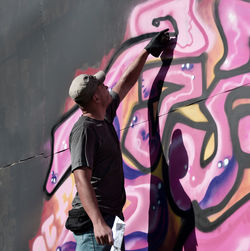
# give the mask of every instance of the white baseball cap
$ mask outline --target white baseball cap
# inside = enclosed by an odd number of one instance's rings
[[[104,71],[100,71],[93,75],[83,74],[81,74],[74,78],[69,89],[69,95],[77,104],[82,105],[86,105],[90,101],[96,90],[98,86],[99,85],[103,83],[105,79],[105,73]]]

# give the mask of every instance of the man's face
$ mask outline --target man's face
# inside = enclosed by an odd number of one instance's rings
[[[98,85],[98,86],[95,93],[99,97],[100,101],[103,106],[108,107],[109,103],[110,104],[112,100],[112,98],[108,90],[108,87],[102,83],[103,84]]]

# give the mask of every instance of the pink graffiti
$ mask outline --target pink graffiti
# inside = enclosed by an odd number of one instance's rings
[[[145,196],[148,192],[150,188],[150,175],[146,175],[136,178],[138,179],[130,180],[126,179],[126,183],[125,184],[126,188],[127,200],[127,205],[125,205],[124,214],[126,225],[125,235],[128,235],[134,232],[135,230],[134,226],[137,225],[136,231],[141,231],[139,232],[147,233],[148,229],[148,215],[142,214],[142,212],[149,210],[150,199],[148,194],[146,198]],[[126,248],[129,250],[138,249],[147,247],[147,240],[138,237],[133,239],[126,243]],[[140,224],[138,225],[138,221]]]
[[[62,177],[71,164],[70,154],[69,149],[69,138],[70,132],[74,124],[78,119],[81,115],[81,111],[79,110],[73,114],[62,124],[57,128],[54,134],[53,160],[50,174],[49,175],[46,185],[46,189],[48,193],[51,193],[55,187],[57,183]]]
[[[230,70],[241,66],[247,63],[249,59],[250,55],[249,44],[250,31],[249,16],[249,2],[232,0],[229,5],[227,0],[221,0],[219,7],[219,13],[222,26],[225,33],[228,47],[228,51],[227,56],[221,68],[224,70]]]
[[[160,116],[168,113],[171,106],[175,103],[181,102],[190,99],[198,97],[202,94],[202,74],[201,63],[196,63],[189,62],[175,65],[171,65],[164,80],[165,82],[169,82],[184,87],[180,91],[173,94],[167,96],[166,100],[164,100],[164,105],[161,106]],[[149,96],[143,95],[143,93],[149,93],[152,87],[153,81],[159,70],[158,66],[153,68],[142,72],[143,85],[142,92],[143,100],[147,100]],[[184,67],[190,68],[189,70],[183,71]]]
[[[203,114],[207,120],[203,129],[195,128],[180,121],[170,130],[181,129],[183,141],[188,157],[188,170],[186,176],[179,181],[191,201],[196,201],[200,204],[201,210],[211,208],[223,202],[235,184],[241,163],[237,160],[224,182],[219,184],[210,193],[205,204],[204,200],[211,185],[227,171],[228,163],[234,156],[234,152],[229,122],[225,109],[225,104],[228,97],[237,88],[250,85],[250,72],[232,76],[228,75],[223,79],[218,72],[214,73],[218,79],[210,91],[204,83],[209,77],[203,64],[207,63],[200,55],[204,53],[212,53],[211,57],[219,56],[213,54],[219,44],[224,43],[224,52],[222,47],[218,47],[217,52],[221,55],[227,52],[224,62],[220,68],[229,72],[247,63],[249,59],[249,37],[250,29],[248,19],[250,4],[246,1],[225,0],[217,1],[206,1],[206,5],[199,5],[199,1],[150,0],[135,6],[129,18],[124,40],[168,28],[173,32],[174,26],[169,20],[163,20],[159,22],[159,26],[152,25],[152,21],[160,17],[170,16],[175,19],[178,26],[179,34],[174,54],[174,59],[183,60],[183,64],[173,62],[164,80],[164,90],[168,90],[169,86],[174,85],[179,88],[163,97],[159,109],[159,121],[160,137],[163,142],[164,130],[169,129],[167,122],[173,106],[193,99],[199,107],[204,106],[213,120],[211,121]],[[117,115],[121,132],[121,139],[125,134],[123,157],[131,170],[138,171],[140,165],[149,171],[157,159],[153,152],[160,152],[160,146],[149,147],[149,136],[148,109],[145,104],[148,100],[153,82],[158,72],[161,61],[150,56],[146,64],[160,63],[152,68],[146,68],[141,75],[141,88],[136,85],[121,104],[118,110]],[[44,206],[44,214],[38,234],[32,242],[32,250],[39,250],[38,246],[44,250],[51,250],[69,241],[73,241],[73,237],[63,226],[75,189],[69,177],[52,197],[51,201]],[[198,250],[246,250],[250,247],[249,236],[249,200],[231,215],[220,225],[213,230],[205,232],[195,228],[198,244]],[[164,179],[158,166],[154,173],[142,174],[132,179],[126,178],[125,185],[127,196],[127,202],[124,208],[124,213],[126,221],[126,229],[125,236],[139,232],[147,234],[150,227],[149,222],[150,195],[151,177],[157,174],[160,180]],[[74,123],[82,113],[78,110],[69,117],[55,130],[54,137],[53,160],[46,186],[48,193],[52,192],[70,165],[70,157],[68,147],[68,137]],[[117,82],[126,68],[146,45],[149,40],[144,40],[131,45],[116,58],[107,75],[105,84],[112,88]],[[207,130],[212,122],[216,123],[217,141],[213,150],[214,156],[205,167],[201,167],[200,159]],[[242,152],[249,154],[250,150],[249,146],[250,138],[249,129],[250,115],[240,118],[237,134]],[[215,221],[221,214],[228,215],[228,209],[233,205],[249,191],[249,185],[245,187],[236,187],[235,197],[221,209],[211,216]],[[148,247],[147,239],[140,236],[127,240],[126,245],[126,250],[133,250]],[[219,20],[208,20],[204,13],[210,8],[215,10],[215,4],[219,4]],[[166,155],[169,145],[163,145],[164,154]],[[217,30],[216,22],[220,22],[222,30]],[[130,118],[134,118],[132,125],[128,123]],[[208,61],[214,63],[210,67],[215,68],[216,62]],[[137,110],[133,110],[136,105],[141,105]],[[197,114],[191,113],[194,119]],[[156,158],[150,159],[150,154]],[[182,112],[177,109],[175,113]]]
[[[47,209],[43,211],[42,217],[42,221],[37,235],[34,239],[30,241],[30,250],[35,251],[40,250],[47,251],[52,250],[56,250],[60,245],[61,247],[64,243],[71,242],[75,242],[72,232],[68,231],[65,227],[65,222],[67,218],[68,211],[71,207],[71,202],[75,193],[76,193],[75,185],[72,174],[60,187],[56,192],[51,200],[45,203],[44,208]]]
[[[198,250],[213,250],[217,251],[222,250],[238,251],[249,250],[250,246],[250,242],[249,238],[250,230],[249,226],[250,224],[250,218],[249,209],[250,203],[249,201],[242,206],[242,207],[238,209],[237,213],[235,213],[228,218],[222,225],[218,227],[214,230],[210,232],[203,232],[196,229],[196,234],[199,241],[198,246]]]
[[[250,135],[249,128],[250,120],[250,116],[245,116],[247,117],[242,118],[239,123],[238,134],[239,139],[242,151],[246,153],[250,154]]]
[[[150,148],[149,145],[149,132],[148,125],[145,125],[145,122],[148,121],[147,110],[146,108],[138,110],[134,113],[134,118],[136,121],[134,127],[132,124],[131,126],[128,130],[125,141],[125,146],[128,150],[134,157],[137,160],[139,160],[140,164],[145,167],[150,168],[152,163],[148,157],[150,154],[155,156],[159,151],[159,145],[153,145],[154,149]],[[136,139],[136,143],[132,146],[130,145],[132,139]],[[150,153],[148,152],[151,151]]]
[[[178,25],[179,33],[177,45],[175,49],[175,57],[183,56],[195,56],[199,55],[205,51],[209,46],[208,35],[211,43],[214,37],[204,22],[199,16],[196,9],[197,3],[193,0],[184,1],[180,0],[176,1],[170,0],[158,0],[156,1],[148,1],[139,5],[135,7],[130,16],[127,32],[131,37],[137,36],[142,34],[161,31],[161,30],[169,27],[170,31],[174,31],[172,24],[168,21],[161,21],[158,27],[152,25],[152,22],[155,18],[162,17],[169,15],[175,19]]]
[[[240,75],[229,80],[224,80],[219,82],[214,90],[206,101],[206,106],[209,110],[213,118],[216,122],[218,133],[218,147],[216,155],[210,164],[204,169],[200,168],[199,161],[199,156],[194,163],[190,163],[190,177],[186,176],[183,180],[183,185],[185,190],[192,200],[196,200],[201,201],[205,194],[209,185],[213,178],[220,175],[223,169],[219,168],[218,164],[226,158],[231,158],[232,154],[232,146],[229,139],[231,138],[229,129],[228,120],[223,108],[225,104],[225,101],[230,90],[240,86],[245,85],[247,80],[247,76],[241,77]],[[227,183],[227,186],[223,186],[220,193],[217,192],[216,196],[213,197],[217,202],[221,201],[229,191],[234,183],[236,176],[237,172],[237,168],[235,168],[231,176],[231,181]],[[200,141],[197,137],[196,139],[192,141],[197,148],[197,149],[201,149],[201,145],[196,143]],[[195,135],[200,135],[197,133],[190,133],[191,137],[187,141]],[[190,145],[186,149],[194,148]],[[210,206],[214,205],[213,203],[208,205]],[[203,138],[201,135],[198,137]],[[219,106],[222,109],[218,109]],[[223,143],[227,141],[227,144]],[[192,154],[188,155],[192,157]]]

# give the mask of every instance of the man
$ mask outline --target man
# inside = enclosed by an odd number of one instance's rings
[[[83,114],[75,124],[70,135],[70,145],[72,169],[76,183],[77,193],[72,203],[73,208],[70,212],[66,225],[67,228],[73,231],[77,244],[76,251],[85,250],[110,250],[113,243],[112,226],[116,215],[123,219],[122,209],[126,200],[122,162],[122,157],[118,138],[113,126],[113,122],[119,104],[137,81],[149,54],[158,57],[168,44],[169,38],[168,29],[157,34],[150,42],[123,74],[121,78],[110,93],[104,84],[105,74],[101,71],[93,76],[84,74],[79,75],[73,80],[69,90],[69,94],[74,101],[78,104],[81,109]],[[122,248],[124,251],[124,243]]]

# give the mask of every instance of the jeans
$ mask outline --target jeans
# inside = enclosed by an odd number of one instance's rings
[[[83,234],[79,235],[75,235],[74,233],[74,237],[76,241],[76,247],[75,251],[108,251],[112,248],[111,247],[110,245],[99,245],[96,240],[95,237],[94,233],[93,228],[91,228]],[[104,218],[105,222],[112,228],[115,218],[115,216],[111,215],[105,215]],[[124,240],[122,246],[121,250],[125,250],[124,245]],[[122,217],[119,218],[123,219]]]

